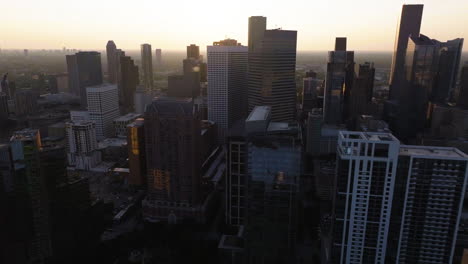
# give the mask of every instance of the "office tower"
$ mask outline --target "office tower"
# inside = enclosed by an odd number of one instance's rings
[[[345,109],[349,102],[349,93],[353,90],[352,86],[354,75],[354,51],[346,51],[346,38],[336,38],[335,49],[334,51],[329,51],[328,56],[327,71],[324,95],[324,120],[326,124],[337,125],[344,123],[347,117]]]
[[[308,76],[306,76],[303,80],[302,101],[302,108],[303,112],[307,112],[318,106],[317,104],[318,96],[318,90],[317,90],[320,83],[320,82],[316,77],[316,73],[314,72],[307,72]]]
[[[436,56],[438,61],[435,65],[436,69],[434,79],[434,86],[432,94],[432,98],[435,103],[444,103],[448,100],[452,99],[456,85],[460,63],[464,38],[457,38],[459,39],[450,40],[446,42],[440,42],[436,40],[433,40],[437,46]]]
[[[46,177],[49,175],[44,175],[41,166],[40,152],[42,147],[40,134],[38,130],[29,129],[14,132],[10,140],[11,155],[14,166],[13,173],[15,180],[15,190],[17,197],[18,210],[24,210],[24,219],[18,218],[16,220],[24,223],[23,230],[30,233],[26,235],[28,237],[23,254],[28,258],[31,263],[42,263],[52,255],[50,232],[49,205],[46,188]]]
[[[393,192],[397,167],[400,142],[389,133],[370,133],[339,131],[337,155],[337,170],[336,187],[334,203],[334,212],[335,222],[333,226],[334,240],[331,256],[333,263],[385,263],[387,243],[389,231]]]
[[[405,138],[410,137],[414,137],[423,131],[429,118],[432,96],[431,98],[434,81],[434,64],[436,61],[435,55],[437,46],[431,39],[421,34],[420,36],[411,36],[408,42],[407,48],[405,68],[407,86],[404,92],[402,91],[403,98],[399,101],[404,104],[399,107],[404,110],[405,115],[399,118],[404,122],[406,119],[406,124],[402,124],[396,131],[400,137]]]
[[[190,46],[187,46],[187,59],[193,59],[198,60],[200,57],[199,46],[198,46],[194,44],[190,44]]]
[[[322,135],[323,119],[323,113],[321,108],[313,108],[308,114],[307,120],[306,135],[306,152],[311,155],[316,156],[320,156],[320,140]]]
[[[37,101],[36,97],[34,93],[31,89],[22,89],[18,91],[17,91],[14,98],[15,102],[15,114],[20,117],[22,117],[35,113],[37,110]]]
[[[272,121],[290,121],[296,119],[296,88],[295,77],[296,51],[297,31],[276,30],[266,30],[258,48],[249,53],[248,77],[248,96],[249,112],[256,106],[266,105],[272,107]]]
[[[201,131],[199,118],[193,108],[193,102],[189,99],[159,98],[148,105],[145,112],[144,121],[148,184],[147,195],[142,205],[144,218],[149,221],[161,221],[176,222],[186,218],[197,218],[200,213],[200,193],[201,183],[200,170],[202,161],[199,148]]]
[[[202,62],[199,64],[200,76],[200,82],[206,83],[207,81],[207,63]]]
[[[8,119],[9,115],[8,101],[8,97],[6,93],[0,92],[0,121],[4,122]]]
[[[208,73],[208,119],[216,123],[218,130],[218,140],[224,143],[224,138],[228,129],[237,121],[247,116],[247,77],[248,55],[248,47],[238,44],[236,40],[227,39],[223,41],[213,43],[213,45],[207,47]]]
[[[0,83],[0,92],[6,93],[6,94],[10,96],[9,91],[8,74],[7,72],[2,78],[2,81]]]
[[[118,80],[116,75],[117,71],[117,63],[119,63],[116,56],[116,52],[117,48],[113,40],[109,40],[106,46],[107,65],[108,71],[107,70],[108,76],[108,81],[113,84],[117,83]]]
[[[58,74],[54,75],[56,83],[57,83],[57,92],[60,93],[70,93],[68,85],[69,85],[68,80],[68,74],[64,73],[65,74]]]
[[[138,118],[132,123],[127,126],[127,140],[128,148],[129,170],[130,171],[129,184],[137,186],[142,186],[146,185],[145,177],[146,173],[146,158],[145,143],[144,118]]]
[[[87,87],[88,107],[88,111],[90,118],[96,125],[96,136],[98,140],[100,140],[109,137],[113,137],[114,133],[113,128],[113,120],[119,116],[118,95],[118,91],[116,85],[108,84],[102,84],[104,85],[97,86]]]
[[[121,56],[119,59],[120,68],[118,84],[119,88],[119,100],[121,107],[121,113],[127,113],[135,111],[134,104],[134,97],[136,89],[139,84],[139,73],[138,66],[135,65],[133,60],[128,56]]]
[[[468,155],[454,148],[426,146],[401,146],[399,153],[397,180],[393,202],[392,223],[396,228],[390,232],[390,236],[394,238],[392,248],[397,255],[394,255],[395,263],[452,263],[465,193],[467,175]]]
[[[48,75],[47,77],[46,75],[48,90],[48,92],[52,94],[57,94],[58,92],[58,86],[57,79],[55,75]]]
[[[102,76],[101,61],[101,57],[99,52],[79,52],[73,55],[66,55],[68,73],[69,81],[69,88],[71,93],[75,95],[80,97],[82,107],[86,107],[87,100],[86,95],[86,87],[103,84]]]
[[[242,196],[246,196],[247,205],[244,205],[246,209],[245,246],[247,253],[248,263],[290,263],[295,255],[295,249],[297,218],[297,211],[299,178],[301,174],[301,143],[298,131],[298,127],[287,123],[279,123],[271,122],[271,108],[267,106],[256,106],[245,121],[245,127],[247,152],[244,159],[245,163],[231,164],[232,165],[243,166],[247,165],[247,178],[239,178],[234,175],[230,174],[231,193]],[[237,155],[236,150],[230,155]],[[240,217],[244,213],[241,208]]]
[[[266,30],[267,24],[267,18],[262,16],[251,16],[253,17],[249,17],[248,34],[248,44],[249,52],[251,52],[256,51],[258,47],[260,47]]]
[[[457,104],[457,106],[458,106],[464,109],[468,109],[468,61],[467,63],[466,61],[461,70],[460,76],[459,93]]]
[[[357,120],[359,116],[365,114],[369,114],[370,110],[370,105],[372,101],[375,72],[375,69],[373,63],[365,62],[367,63],[356,65],[355,75],[354,80],[351,91],[349,92],[348,109],[348,120],[353,123]]]
[[[198,71],[197,66],[198,68],[199,61],[198,59],[188,58],[183,60],[183,72],[184,74],[192,72]]]
[[[115,136],[121,138],[127,138],[127,126],[132,123],[138,118],[142,115],[135,113],[129,113],[127,114],[119,117],[114,120],[114,126]]]
[[[26,58],[29,54],[29,50],[28,49],[24,49],[23,52],[23,53]]]
[[[149,91],[153,89],[153,77],[152,56],[152,52],[151,45],[149,44],[142,44],[141,47],[141,61],[142,65],[143,83],[144,87]]]
[[[135,112],[139,114],[143,114],[145,110],[147,105],[151,103],[153,99],[153,93],[149,92],[146,91],[142,85],[138,85],[136,90],[134,98]]]
[[[200,76],[199,72],[195,72],[186,72],[182,75],[176,75],[168,76],[168,89],[167,94],[171,97],[183,97],[194,98],[200,95]]]
[[[156,64],[157,66],[161,66],[162,64],[162,50],[160,49],[156,49],[155,52]]]
[[[408,39],[410,36],[419,37],[423,10],[423,5],[403,5],[401,16],[399,20],[399,26],[397,30],[395,41],[394,51],[390,76],[390,91],[389,100],[399,100],[400,94],[404,88],[405,70],[405,62],[406,50],[408,43]]]
[[[93,122],[87,121],[76,121],[67,123],[66,124],[67,153],[68,164],[73,167],[80,170],[88,170],[94,167],[101,162],[101,157],[100,152],[96,150],[98,146],[96,132],[96,126]]]

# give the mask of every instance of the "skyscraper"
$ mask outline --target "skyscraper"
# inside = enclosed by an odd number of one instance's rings
[[[114,133],[113,130],[113,120],[119,116],[118,93],[117,86],[109,84],[104,84],[99,86],[92,86],[87,88],[88,106],[88,111],[90,118],[96,125],[96,136],[98,140],[103,139],[107,137],[113,137]]]
[[[247,263],[290,263],[294,256],[295,250],[297,218],[298,187],[301,170],[301,143],[296,125],[288,123],[271,122],[271,106],[256,106],[246,119],[238,134],[232,133],[228,144],[228,158],[226,182],[226,220],[229,225],[245,227],[245,239],[244,246],[247,253]]]
[[[153,77],[152,56],[152,52],[151,45],[149,44],[142,44],[141,47],[141,60],[142,66],[143,80],[143,84],[145,88],[149,91],[153,89]]]
[[[390,91],[389,100],[399,100],[401,90],[405,88],[402,87],[405,77],[405,71],[404,67],[405,63],[406,50],[408,43],[408,38],[411,36],[419,36],[423,11],[423,5],[403,5],[395,40],[395,44],[389,83],[390,85]]]
[[[413,137],[422,132],[429,118],[432,99],[432,91],[434,84],[434,66],[437,61],[436,54],[437,45],[429,37],[422,35],[416,36],[410,36],[406,51],[406,56],[405,71],[406,77],[405,81],[406,85],[404,91],[399,91],[402,96],[400,100],[400,108],[406,115],[398,117],[401,121],[406,122],[401,124],[396,131],[398,136],[404,139]]]
[[[157,66],[161,66],[162,64],[162,51],[161,49],[157,49],[155,50],[156,64]]]
[[[136,89],[139,84],[139,73],[138,66],[135,65],[133,60],[128,56],[121,56],[119,61],[120,65],[120,71],[118,84],[120,93],[119,94],[119,100],[121,107],[121,112],[125,114],[126,113],[133,112],[135,111],[134,104],[134,97]]]
[[[261,45],[267,25],[267,18],[262,16],[251,16],[253,17],[249,17],[248,40],[248,44],[249,52],[253,52],[254,51]]]
[[[145,181],[146,169],[146,160],[145,143],[144,118],[139,118],[127,126],[127,135],[128,149],[129,165],[130,175],[129,180],[129,184],[137,186],[143,186],[147,184]]]
[[[115,53],[117,48],[115,44],[112,40],[109,40],[106,46],[107,65],[108,71],[107,70],[108,76],[108,81],[113,84],[117,83],[117,79],[116,75],[117,69],[116,70],[117,64],[118,62],[116,57],[116,53]]]
[[[86,107],[87,100],[86,97],[86,87],[96,85],[102,84],[102,77],[101,60],[100,53],[96,52],[79,52],[73,55],[66,55],[68,73],[69,79],[69,89],[71,93],[75,95],[80,97],[82,107]]]
[[[347,107],[348,115],[348,120],[353,122],[361,115],[365,114],[369,114],[369,110],[372,99],[375,73],[375,69],[373,63],[365,62],[367,63],[356,65],[355,76],[353,82],[352,88],[349,93],[348,105]]]
[[[8,119],[9,115],[8,101],[8,97],[6,93],[0,92],[0,121],[4,122],[5,121]]]
[[[194,59],[198,60],[200,57],[199,46],[198,46],[194,44],[189,44],[191,45],[187,46],[187,59]]]
[[[13,98],[13,95],[11,94],[8,79],[8,73],[6,73],[2,78],[2,79],[0,83],[0,92],[2,92],[6,94],[9,98]]]
[[[302,102],[302,108],[303,112],[307,112],[311,110],[316,107],[317,107],[318,91],[319,81],[316,76],[316,72],[308,72],[309,77],[307,77],[303,78]]]
[[[327,71],[324,94],[324,120],[326,124],[337,125],[344,123],[347,116],[345,111],[346,107],[349,103],[349,95],[352,90],[352,86],[354,75],[354,51],[346,51],[346,38],[336,38],[335,49],[334,51],[329,51],[328,56]]]
[[[331,256],[333,263],[385,263],[387,243],[392,205],[393,191],[397,169],[400,142],[389,133],[369,133],[340,131],[338,139],[336,189],[334,203],[334,212],[335,222],[333,226],[334,240]]]
[[[37,105],[37,98],[34,92],[30,89],[22,89],[18,91],[17,91],[14,98],[15,104],[15,114],[20,117],[26,116],[35,113]]]
[[[438,61],[435,65],[436,67],[434,79],[434,86],[432,94],[433,101],[436,103],[442,103],[452,99],[456,86],[459,68],[460,68],[460,60],[462,52],[463,44],[464,39],[457,38],[459,39],[450,40],[446,42],[442,42],[435,40],[433,40],[437,46],[436,56]]]
[[[464,153],[454,148],[426,146],[401,146],[399,153],[397,180],[394,196],[391,222],[396,228],[391,230],[390,234],[393,244],[390,248],[397,254],[393,256],[395,263],[433,263],[437,264],[452,263],[465,193],[467,176],[468,156]]]
[[[179,97],[194,98],[200,95],[200,72],[190,71],[188,72],[184,72],[183,75],[174,75],[168,76],[168,88],[167,95],[171,97]]]
[[[11,151],[11,155],[14,166],[13,174],[15,179],[15,191],[18,196],[16,201],[19,206],[18,210],[22,211],[24,219],[17,219],[25,224],[20,228],[29,232],[23,253],[30,262],[42,263],[49,258],[52,254],[50,231],[49,208],[49,204],[46,187],[46,174],[43,173],[41,166],[40,152],[42,147],[39,130],[29,129],[14,132],[10,140]]]
[[[164,221],[175,222],[185,218],[197,218],[201,212],[199,203],[201,183],[200,170],[202,162],[199,148],[201,134],[200,121],[190,99],[158,98],[147,106],[145,114],[145,142],[148,184],[147,195],[143,203],[143,217],[149,221]]]
[[[73,167],[79,170],[88,170],[94,167],[101,162],[101,155],[99,151],[96,150],[98,146],[96,132],[96,126],[93,122],[89,121],[77,121],[73,122],[66,123],[67,151],[68,164]]]
[[[460,76],[460,87],[457,105],[465,109],[468,109],[468,62],[465,62],[465,63],[462,68]]]
[[[207,47],[208,73],[208,119],[216,122],[218,129],[218,138],[222,143],[227,130],[237,121],[247,116],[247,74],[248,48],[239,44],[234,40],[230,42],[225,40]]]
[[[355,132],[342,131],[339,135],[336,186],[334,204],[334,245],[331,253],[332,263],[452,263],[459,222],[466,186],[468,155],[454,148],[441,147],[400,145],[399,140],[389,133]]]
[[[249,57],[248,74],[249,78],[248,83],[248,97],[249,111],[252,111],[255,106],[262,106],[264,105],[272,107],[272,121],[290,121],[296,119],[296,85],[295,80],[296,50],[297,32],[277,29],[264,31],[263,37],[259,46],[249,53]]]

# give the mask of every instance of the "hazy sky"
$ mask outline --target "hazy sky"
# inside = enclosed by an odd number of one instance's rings
[[[151,43],[153,48],[161,48],[165,50],[183,50],[187,44],[195,43],[203,47],[226,37],[234,38],[243,43],[247,43],[248,16],[257,15],[267,16],[267,28],[279,27],[298,31],[298,50],[331,50],[335,36],[348,36],[348,48],[356,50],[393,50],[396,27],[402,4],[425,4],[421,33],[442,41],[459,37],[468,38],[468,0],[428,0],[424,1],[376,0],[239,0],[232,1],[214,0],[84,0],[4,0],[2,4],[0,19],[0,48],[58,49],[62,47],[82,49],[104,49],[107,41],[111,38],[121,49],[139,49],[140,43]],[[468,52],[468,42],[463,49]]]

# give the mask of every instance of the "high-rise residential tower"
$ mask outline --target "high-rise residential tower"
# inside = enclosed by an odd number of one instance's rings
[[[405,77],[405,71],[404,67],[405,63],[406,50],[408,43],[409,36],[419,36],[423,11],[423,5],[403,5],[395,40],[395,44],[389,83],[390,85],[390,91],[389,100],[399,100],[401,90],[405,88],[402,87]]]
[[[143,79],[143,83],[144,87],[148,90],[152,90],[153,88],[153,77],[152,56],[152,52],[151,45],[149,44],[142,44],[141,47],[141,59]]]
[[[328,56],[327,72],[324,93],[324,123],[332,125],[338,125],[344,123],[347,116],[345,110],[349,100],[349,94],[351,93],[354,74],[354,51],[347,51],[346,48],[347,39],[339,37],[341,38],[336,38],[335,49],[334,51],[329,51]]]
[[[400,145],[400,141],[389,133],[361,132],[341,131],[339,135],[337,151],[337,172],[334,205],[334,218],[333,231],[334,241],[331,254],[331,263],[452,263],[466,186],[468,155],[454,148],[445,147]]]
[[[255,50],[260,46],[264,36],[267,26],[267,18],[262,16],[251,16],[253,17],[249,17],[248,28],[248,44],[249,52],[253,52]]]
[[[97,149],[98,146],[96,132],[96,126],[93,122],[89,121],[75,121],[66,123],[67,151],[68,164],[73,167],[79,170],[88,170],[94,167],[101,162],[101,153]]]
[[[96,136],[99,140],[103,139],[107,137],[113,137],[114,134],[113,129],[113,121],[119,116],[118,93],[117,86],[110,84],[104,84],[104,85],[88,87],[87,89],[88,105],[88,111],[91,122],[92,120],[96,125]]]
[[[118,61],[117,60],[115,52],[116,52],[117,48],[115,44],[112,40],[109,40],[106,46],[107,66],[108,81],[113,84],[117,83],[117,78],[116,74],[117,70],[116,69]]]
[[[437,264],[452,263],[465,193],[466,187],[468,160],[468,155],[454,148],[427,146],[411,146],[401,145],[399,153],[398,170],[394,195],[391,221],[392,225],[389,244],[390,263],[432,263]]]
[[[86,95],[86,87],[95,85],[99,85],[103,83],[102,74],[101,61],[101,57],[99,52],[79,52],[73,55],[67,55],[66,57],[69,81],[69,89],[71,93],[75,95],[80,97],[82,107],[86,107],[87,100]]]
[[[207,46],[208,72],[208,119],[216,122],[218,129],[218,139],[223,143],[226,132],[233,124],[236,121],[246,117],[247,109],[247,71],[248,49],[246,46],[242,46],[235,41],[224,41],[219,42],[215,42],[213,46]]]
[[[278,29],[264,31],[263,37],[259,45],[251,52],[249,52],[248,79],[248,96],[249,112],[256,106],[262,106],[264,105],[272,107],[272,121],[290,121],[296,119],[296,85],[295,78],[296,52],[297,32]]]
[[[334,263],[385,263],[386,252],[389,229],[393,195],[400,143],[395,137],[388,133],[369,133],[340,131],[338,139],[336,189],[334,203],[334,212],[335,222],[333,226],[334,240],[331,255]]]

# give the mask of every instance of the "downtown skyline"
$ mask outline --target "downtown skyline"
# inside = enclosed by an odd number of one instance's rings
[[[8,12],[2,13],[2,19],[10,23],[0,24],[2,35],[0,42],[0,49],[60,49],[64,47],[83,50],[102,50],[103,44],[112,38],[121,48],[130,50],[137,49],[141,43],[149,43],[153,46],[168,51],[183,50],[187,43],[197,43],[205,52],[205,47],[221,37],[227,37],[236,39],[243,44],[247,44],[247,31],[248,17],[258,15],[269,17],[267,29],[279,28],[298,31],[298,51],[327,51],[337,36],[347,37],[349,49],[360,51],[393,51],[397,23],[400,13],[401,4],[425,4],[421,29],[421,33],[443,41],[456,38],[468,38],[468,28],[464,27],[468,23],[468,19],[463,12],[468,9],[468,4],[453,0],[441,2],[433,0],[423,1],[382,1],[376,2],[365,0],[354,2],[341,0],[318,2],[295,1],[286,5],[278,3],[271,7],[264,1],[247,2],[242,0],[229,8],[229,12],[223,12],[215,2],[207,0],[198,3],[197,8],[189,8],[189,1],[165,2],[137,1],[130,6],[118,1],[110,5],[108,1],[93,2],[86,0],[80,2],[80,6],[54,0],[38,3],[32,1],[12,2],[8,4]],[[122,7],[115,10],[112,6]],[[463,50],[468,52],[468,46]]]

